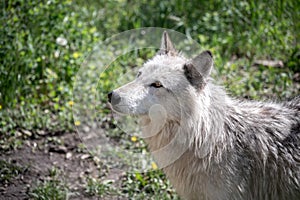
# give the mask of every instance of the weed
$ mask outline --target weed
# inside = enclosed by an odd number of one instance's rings
[[[57,170],[59,169],[53,168],[49,170],[49,179],[45,179],[44,181],[38,183],[37,185],[30,193],[31,198],[37,200],[63,200],[68,199],[68,198],[70,194],[69,190],[65,183],[63,181],[59,180],[59,173],[61,173]]]
[[[23,171],[21,167],[17,166],[2,160],[0,160],[0,182],[4,184],[6,184],[13,178],[17,176]]]

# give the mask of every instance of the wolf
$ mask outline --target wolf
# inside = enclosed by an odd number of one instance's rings
[[[222,87],[215,84],[211,76],[213,65],[213,57],[211,51],[205,51],[190,59],[186,58],[175,49],[167,32],[163,32],[160,49],[155,56],[144,64],[139,71],[135,80],[109,93],[108,98],[113,110],[117,112],[130,115],[139,116],[145,140],[157,163],[162,169],[179,195],[184,199],[191,200],[205,199],[214,200],[242,199],[253,200],[269,200],[300,199],[300,96],[284,102],[264,102],[236,99],[229,96]]]

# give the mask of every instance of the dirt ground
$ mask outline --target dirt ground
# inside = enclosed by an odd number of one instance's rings
[[[62,134],[58,133],[49,137],[49,135],[45,136],[41,136],[37,138],[24,140],[24,144],[18,149],[2,153],[0,157],[0,160],[4,161],[18,167],[21,169],[18,174],[8,181],[9,182],[0,183],[0,199],[30,199],[30,191],[41,181],[49,179],[49,171],[55,167],[62,173],[59,175],[59,179],[67,184],[68,188],[72,194],[68,199],[99,199],[99,197],[88,195],[85,190],[86,177],[97,178],[104,176],[107,176],[117,182],[121,179],[122,172],[112,170],[108,171],[101,166],[101,163],[95,161],[87,151],[85,148],[80,148],[81,142],[79,136],[75,133],[66,133]],[[100,199],[116,199],[116,197],[103,197]]]

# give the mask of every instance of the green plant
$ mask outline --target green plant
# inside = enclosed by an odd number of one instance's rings
[[[65,184],[65,183],[58,179],[59,173],[59,171],[55,168],[53,168],[49,170],[49,177],[51,178],[42,182],[38,182],[38,184],[30,193],[31,198],[35,199],[36,200],[63,200],[68,199],[69,192],[68,188]]]
[[[0,160],[0,182],[4,184],[6,184],[13,178],[19,175],[22,170],[23,169],[18,166],[14,165],[3,160]]]
[[[102,181],[91,178],[88,178],[87,180],[86,193],[87,193],[92,196],[96,196],[94,195],[101,197],[106,194],[116,195],[116,191],[113,187],[112,185],[112,181],[108,180],[106,181]]]
[[[170,184],[166,179],[165,175],[159,170],[155,170],[157,171],[151,171],[142,173],[138,172],[134,173],[128,173],[124,176],[122,184],[122,192],[126,197],[130,197],[130,199],[155,199],[159,200],[161,199],[165,200],[170,199],[179,199],[175,192],[170,185]]]

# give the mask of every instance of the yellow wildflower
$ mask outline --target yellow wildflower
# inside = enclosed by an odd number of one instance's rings
[[[158,169],[158,167],[156,163],[154,162],[151,163],[152,169],[154,169],[154,170]]]
[[[91,34],[95,33],[97,31],[96,27],[92,27],[89,31]]]
[[[71,107],[72,105],[73,107],[74,103],[73,101],[69,101],[68,103]]]
[[[2,109],[2,105],[0,105],[0,111]]]
[[[78,52],[74,52],[73,55],[73,56],[76,60],[80,55]]]
[[[132,136],[131,139],[132,142],[136,142],[137,141],[137,137],[136,136]]]
[[[79,126],[81,124],[80,121],[75,121],[74,125],[75,123],[75,126]]]

